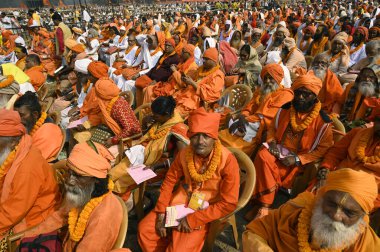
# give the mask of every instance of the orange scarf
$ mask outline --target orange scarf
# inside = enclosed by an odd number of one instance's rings
[[[328,37],[323,37],[321,41],[319,42],[314,41],[311,51],[311,56],[313,56],[313,57],[317,55],[318,54],[323,52],[326,44],[328,41]]]
[[[307,50],[311,42],[312,38],[309,38],[307,42],[306,42],[304,46],[301,45],[304,43],[304,39],[302,38],[299,45],[301,51],[303,52]]]
[[[361,42],[355,49],[351,50],[350,51],[350,55],[356,52],[362,48],[364,44],[364,42]]]

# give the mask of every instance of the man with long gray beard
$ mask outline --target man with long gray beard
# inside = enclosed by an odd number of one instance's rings
[[[379,98],[380,94],[380,88],[377,75],[371,68],[363,68],[360,72],[354,83],[349,84],[346,88],[342,96],[342,100],[341,102],[342,106],[340,114],[340,120],[349,125],[354,121],[360,120],[364,118],[369,115],[371,109],[368,105],[370,100],[374,98]]]
[[[20,90],[20,88],[19,84],[15,81],[14,80],[13,76],[6,76],[0,75],[0,109],[12,109],[14,103],[18,97],[18,94]]]
[[[112,194],[113,182],[109,179],[107,174],[111,167],[110,162],[113,158],[110,152],[103,146],[92,141],[88,141],[75,145],[67,161],[68,175],[65,181],[65,186],[66,192],[64,205],[69,212],[68,223],[68,234],[64,242],[64,251],[110,251],[113,247],[118,235],[119,230],[122,222],[123,214],[122,207],[116,196]]]
[[[272,211],[266,216],[248,224],[247,229],[243,234],[243,251],[259,251],[263,252],[276,251],[342,251],[347,252],[368,251],[380,251],[380,242],[379,238],[368,224],[368,215],[374,207],[373,203],[377,195],[377,186],[374,176],[362,171],[357,171],[346,168],[330,173],[327,177],[326,185],[319,190],[316,196],[309,192],[304,192],[278,209]]]
[[[1,109],[0,112],[0,239],[8,235],[12,229],[14,233],[18,233],[30,229],[27,237],[31,237],[41,234],[51,232],[60,227],[51,223],[44,226],[52,215],[60,205],[60,197],[58,187],[55,179],[53,170],[42,156],[40,151],[36,148],[32,146],[32,140],[30,136],[26,134],[26,129],[22,123],[19,114],[15,111]]]
[[[322,82],[322,88],[319,93],[318,98],[322,104],[322,109],[329,114],[334,113],[339,115],[341,105],[340,103],[342,95],[344,91],[337,77],[329,68],[329,61],[328,57],[323,54],[318,54],[314,59],[311,66],[310,70],[313,71],[314,75],[319,78]]]

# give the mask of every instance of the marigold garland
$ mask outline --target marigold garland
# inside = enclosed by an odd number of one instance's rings
[[[372,134],[373,130],[367,130],[361,137],[358,144],[356,149],[357,157],[358,159],[364,163],[375,163],[380,161],[380,157],[379,153],[372,156],[366,156],[365,153],[366,148],[370,141],[370,140],[373,136]]]
[[[213,150],[213,155],[210,163],[206,170],[203,174],[199,174],[196,169],[195,167],[194,160],[194,153],[192,149],[193,148],[188,148],[187,152],[186,153],[186,158],[187,166],[190,176],[192,180],[198,183],[201,183],[205,181],[210,179],[212,177],[220,163],[221,158],[222,154],[222,146],[219,140],[217,142],[216,140]]]
[[[9,75],[7,76],[3,76],[6,77],[5,80],[4,80],[0,82],[0,88],[4,88],[7,87],[12,84],[14,80],[14,76],[13,75]]]
[[[47,117],[47,113],[46,112],[42,112],[40,117],[37,121],[32,129],[29,134],[31,136],[33,136],[36,131],[42,126],[45,121]]]
[[[99,197],[91,199],[84,207],[82,211],[79,213],[78,209],[74,208],[70,210],[68,220],[70,239],[76,242],[80,241],[82,238],[84,234],[86,227],[87,223],[92,212],[102,201],[104,198],[112,192],[114,185],[114,184],[111,179],[109,179],[108,186],[109,192]]]
[[[342,52],[340,52],[335,55],[331,57],[330,62],[331,63],[332,63],[336,60],[341,56]],[[332,55],[330,50],[329,53],[331,55]]]
[[[14,150],[9,153],[7,157],[3,163],[0,167],[0,179],[6,174],[13,162],[16,156],[17,148],[18,150],[18,144],[14,149]]]
[[[290,120],[291,126],[294,131],[299,132],[307,128],[312,121],[318,116],[321,108],[321,103],[319,100],[318,103],[316,103],[313,109],[313,111],[311,111],[305,120],[303,120],[301,124],[298,124],[296,118],[296,112],[293,105],[291,108],[290,111]]]
[[[205,77],[213,73],[219,69],[219,65],[216,66],[208,71],[205,72],[203,71],[204,69],[202,65],[199,69],[198,76],[201,77]]]
[[[328,40],[328,37],[323,37],[321,41],[318,42],[314,41],[313,42],[312,48],[311,51],[311,55],[315,55],[323,45],[324,48]]]
[[[172,128],[168,127],[167,128],[157,131],[159,127],[159,125],[157,124],[153,126],[152,126],[150,130],[148,131],[149,135],[149,136],[152,140],[156,140],[161,138],[165,136],[170,130]]]
[[[108,114],[110,114],[115,102],[118,100],[119,96],[117,96],[113,98],[112,99],[107,106],[106,110]]]
[[[355,49],[350,50],[350,55],[351,55],[359,50],[363,47],[364,43],[365,42],[361,42]]]

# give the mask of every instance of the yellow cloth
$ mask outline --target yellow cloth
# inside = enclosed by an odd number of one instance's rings
[[[16,81],[20,84],[22,84],[26,82],[29,82],[30,80],[29,76],[26,74],[18,67],[15,64],[11,63],[6,63],[1,65],[3,70],[3,75],[13,75],[15,80]]]

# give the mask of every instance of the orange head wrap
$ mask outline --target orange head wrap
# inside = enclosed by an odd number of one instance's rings
[[[194,134],[202,133],[207,134],[210,138],[218,139],[218,134],[220,117],[221,117],[220,113],[209,113],[202,107],[191,112],[188,121],[189,128],[188,135],[190,139]]]
[[[67,166],[79,175],[100,178],[106,178],[108,172],[111,168],[110,161],[114,159],[112,155],[105,147],[100,144],[92,142],[84,142],[78,144],[74,146],[67,161]]]
[[[161,31],[157,31],[156,34],[156,36],[158,41],[158,45],[163,51],[165,48],[165,33]]]
[[[169,38],[165,39],[165,45],[167,43],[171,45],[175,48],[176,44],[175,46],[175,42],[173,38]]]
[[[216,63],[218,63],[218,50],[215,48],[210,48],[208,49],[204,52],[203,57],[207,58],[215,62]]]
[[[23,124],[21,123],[21,119],[19,113],[15,111],[3,109],[1,109],[0,112],[0,136],[20,136],[25,134],[26,130]]]
[[[190,54],[191,57],[194,57],[195,46],[191,44],[186,44],[183,48],[184,51]]]
[[[366,172],[362,171],[357,171],[348,168],[344,168],[330,173],[327,177],[326,184],[318,191],[318,196],[323,196],[324,193],[332,190],[344,192],[350,194],[355,200],[362,208],[367,214],[372,210],[374,206],[374,202],[378,194],[378,187],[374,176]]]
[[[107,77],[108,75],[108,66],[102,62],[98,61],[92,61],[88,66],[88,72],[96,78]]]
[[[77,53],[82,53],[86,50],[85,49],[83,45],[78,43],[79,44],[77,44],[71,48],[71,50]]]
[[[9,39],[9,37],[13,34],[12,31],[8,30],[4,30],[3,32],[2,30],[2,36],[7,39]]]
[[[368,39],[368,35],[369,31],[368,33],[368,28],[363,26],[360,26],[356,28],[357,31],[364,36],[365,41],[369,40]]]
[[[277,84],[280,85],[284,77],[284,72],[282,68],[279,64],[275,63],[271,63],[266,65],[262,68],[262,70],[260,76],[263,81],[266,74],[268,74],[273,78],[274,78]]]
[[[308,74],[301,75],[296,78],[292,85],[292,90],[296,90],[302,87],[304,87],[311,91],[316,95],[318,95],[322,87],[322,81],[312,73],[310,72],[306,73]]]
[[[62,143],[64,140],[62,132],[60,127],[52,123],[44,123],[39,129],[37,133],[32,136],[33,141],[33,145],[38,146],[43,146],[43,148],[40,148],[42,155],[48,162],[53,161],[54,157],[57,155],[61,148]]]

